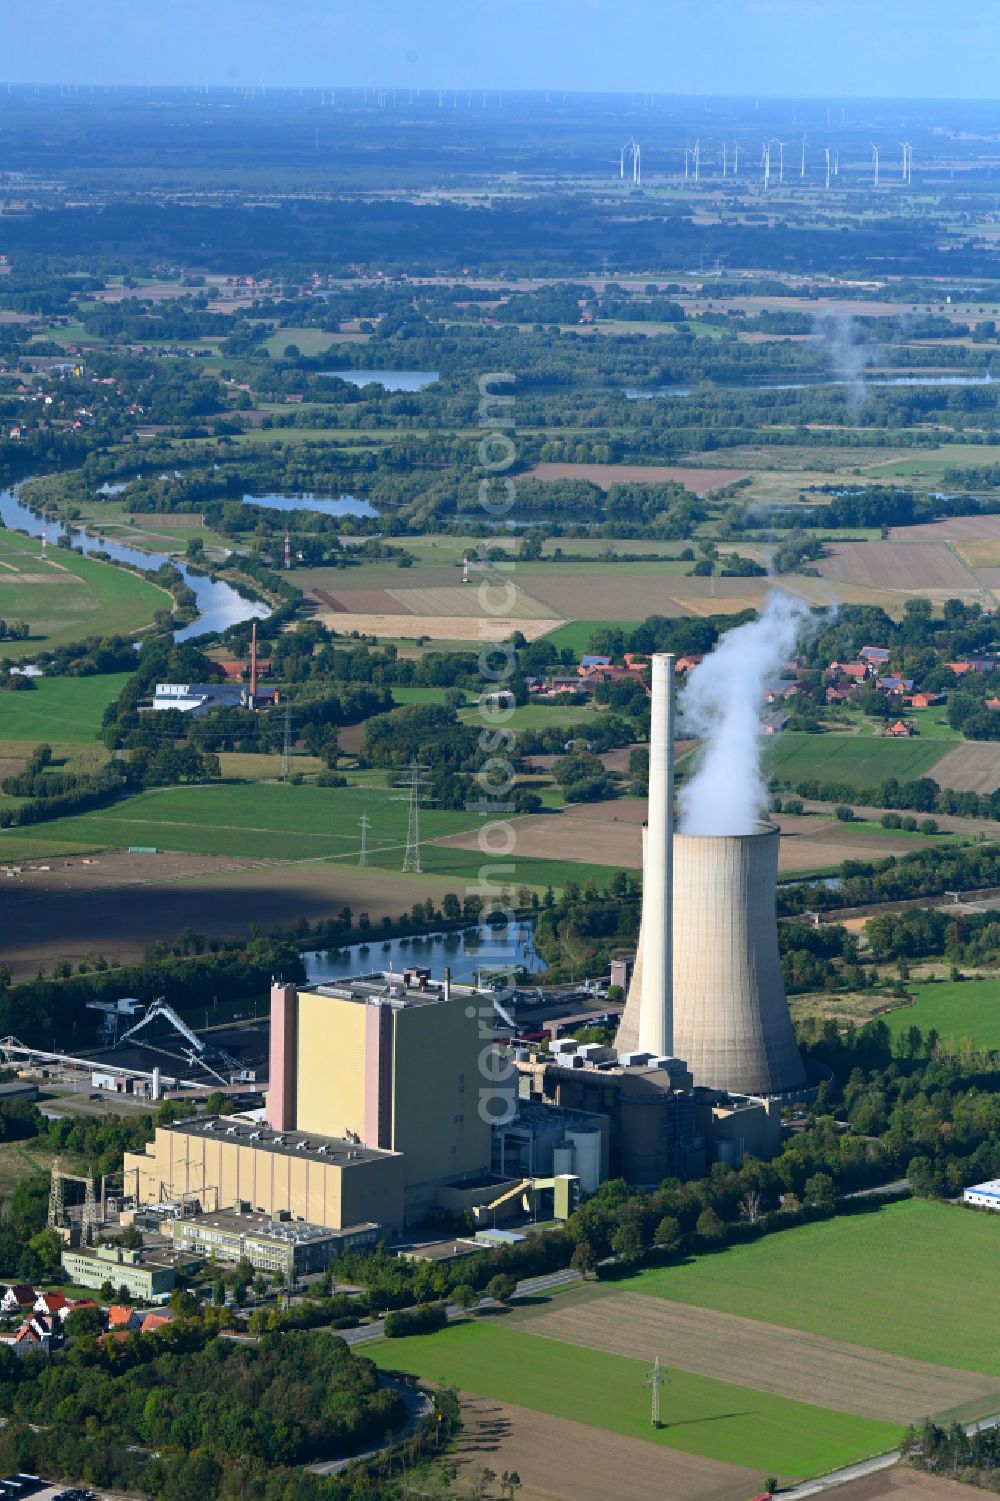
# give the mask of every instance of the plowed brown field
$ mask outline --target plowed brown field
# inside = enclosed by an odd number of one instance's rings
[[[485,1466],[497,1473],[516,1471],[522,1482],[518,1501],[651,1501],[739,1501],[760,1491],[760,1476],[755,1471],[648,1443],[484,1397],[461,1394],[464,1429],[454,1456],[460,1467],[462,1488],[476,1480]]]
[[[992,1413],[1000,1404],[1000,1380],[855,1346],[818,1335],[626,1291],[605,1296],[567,1295],[534,1309],[515,1312],[513,1317],[524,1330],[538,1335],[651,1362],[658,1355],[679,1368],[828,1408],[898,1423],[920,1422],[927,1415],[959,1410],[970,1417]]]

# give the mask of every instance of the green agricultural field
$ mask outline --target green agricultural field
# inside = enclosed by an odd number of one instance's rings
[[[569,649],[578,657],[587,651],[590,639],[598,629],[606,628],[613,630],[620,629],[628,633],[636,629],[637,621],[585,620],[573,620],[546,635],[544,639],[558,650]]]
[[[539,703],[517,706],[503,722],[505,726],[515,730],[544,730],[550,728],[563,728],[584,723],[603,711],[590,704],[566,705]],[[458,712],[463,721],[476,724],[483,723],[478,709],[474,704]]]
[[[681,1264],[644,1271],[621,1284],[640,1292],[837,1338],[850,1343],[934,1363],[993,1375],[1000,1374],[996,1329],[1000,1326],[1000,1286],[990,1271],[1000,1255],[1000,1219],[925,1200],[907,1200],[866,1215],[843,1217],[806,1225]]]
[[[36,833],[50,848],[62,840],[65,846],[98,845],[108,848],[147,846],[181,852],[294,860],[314,858],[356,858],[359,845],[358,821],[365,812],[371,821],[368,844],[373,863],[380,853],[400,865],[406,837],[407,805],[391,791],[347,787],[338,789],[266,783],[222,783],[156,789],[123,800],[115,805],[17,831],[27,841]],[[422,831],[427,838],[467,830],[475,820],[465,813],[427,808],[421,814]]]
[[[54,745],[59,743],[82,744],[94,741],[98,735],[106,706],[117,698],[129,677],[126,673],[81,677],[36,679],[34,689],[26,692],[0,694],[0,742],[24,742],[26,754],[34,744],[45,742]]]
[[[915,1001],[891,1012],[885,1019],[894,1036],[902,1035],[912,1026],[918,1027],[925,1036],[932,1029],[936,1030],[944,1043],[956,1045],[966,1038],[977,1048],[1000,1049],[1000,979],[970,979],[962,982],[939,982],[909,986]]]
[[[506,885],[514,889],[524,886],[542,891],[550,885],[558,892],[571,881],[581,886],[592,879],[601,890],[606,887],[614,870],[606,865],[517,855],[516,851],[506,861],[483,856],[477,849],[464,849],[451,846],[425,843],[422,852],[423,873],[474,886],[479,886],[484,865],[490,869],[489,880],[496,886]],[[370,863],[385,869],[400,869],[403,844],[397,844],[371,853]]]
[[[271,355],[280,359],[289,343],[297,345],[302,355],[309,357],[324,353],[333,345],[341,341],[338,335],[321,329],[311,328],[280,327],[263,342]]]
[[[643,1387],[649,1370],[644,1362],[513,1330],[496,1321],[468,1321],[434,1334],[381,1342],[365,1349],[382,1367],[416,1374],[423,1379],[686,1452],[796,1479],[813,1476],[894,1447],[900,1436],[893,1424],[837,1412],[671,1367],[663,1396],[664,1428],[651,1431],[648,1416],[649,1393]]]
[[[0,616],[6,619],[27,621],[31,634],[27,641],[3,642],[0,653],[18,659],[35,655],[38,650],[76,641],[88,635],[131,634],[148,627],[156,610],[173,606],[169,594],[133,572],[81,556],[63,548],[49,547],[47,560],[42,561],[40,541],[0,527]]]
[[[942,744],[935,739],[921,737],[899,741],[871,736],[815,735],[786,731],[770,740],[765,753],[765,765],[768,776],[792,784],[809,778],[850,783],[860,787],[874,786],[893,776],[902,781],[918,778],[928,773],[943,754]]]

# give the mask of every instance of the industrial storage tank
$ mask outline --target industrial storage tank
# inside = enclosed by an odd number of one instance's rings
[[[744,1094],[777,1094],[802,1088],[807,1079],[794,1036],[781,973],[776,920],[776,894],[779,833],[775,826],[759,822],[751,834],[727,836],[675,834],[673,884],[673,1010],[675,1054],[686,1060],[697,1084]]]

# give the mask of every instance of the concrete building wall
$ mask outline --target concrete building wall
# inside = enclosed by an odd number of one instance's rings
[[[363,1157],[351,1163],[324,1162],[306,1154],[279,1153],[225,1140],[224,1136],[158,1128],[150,1155],[127,1153],[125,1159],[126,1191],[135,1192],[143,1205],[196,1194],[205,1210],[218,1210],[244,1201],[260,1212],[287,1211],[296,1219],[335,1229],[369,1220],[392,1232],[403,1225],[403,1160],[401,1156]]]
[[[490,1084],[481,1078],[478,1065],[480,1052],[488,1045],[479,1038],[478,1012],[468,1017],[465,997],[394,1010],[392,1149],[405,1153],[405,1176],[408,1208],[412,1213],[421,1201],[434,1202],[434,1184],[489,1171],[491,1151],[490,1123],[480,1113],[480,1083]]]
[[[297,1086],[296,1126],[298,1130],[342,1138],[350,1130],[363,1140],[365,1128],[365,1026],[367,1006],[354,1001],[304,990],[298,994],[298,1020],[296,1052]]]

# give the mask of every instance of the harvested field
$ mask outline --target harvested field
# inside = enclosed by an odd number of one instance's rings
[[[1000,1408],[1000,1380],[941,1367],[848,1344],[824,1336],[628,1292],[592,1296],[585,1292],[567,1295],[512,1315],[518,1326],[533,1334],[650,1361],[658,1355],[674,1366],[713,1377],[724,1371],[727,1380],[844,1412],[858,1413],[903,1425],[933,1414],[958,1411],[968,1420]]]
[[[507,639],[514,631],[520,631],[527,640],[534,640],[566,622],[560,619],[513,618],[460,615],[435,615],[343,613],[326,608],[317,611],[315,617],[330,629],[343,634],[355,631],[380,637],[414,639],[426,637],[432,640],[470,642]]]
[[[498,577],[483,590],[481,585],[474,587],[454,583],[441,587],[398,588],[388,592],[395,603],[416,615],[451,615],[491,617],[495,614],[490,604],[502,605],[509,602],[513,614],[526,619],[552,618],[557,612],[548,607],[534,589],[530,593],[511,579]]]
[[[557,813],[542,813],[514,819],[517,856],[522,857],[586,863],[637,870],[641,867],[641,826],[647,814],[646,799],[629,799],[572,805]],[[897,857],[921,847],[925,841],[862,829],[855,829],[835,819],[777,817],[782,833],[778,869],[783,873],[817,870],[839,865],[846,860]],[[466,850],[479,850],[477,832],[467,831],[432,841],[441,847]]]
[[[540,480],[586,480],[606,490],[614,485],[638,483],[675,483],[699,496],[747,477],[747,471],[718,468],[706,469],[660,465],[618,465],[594,463],[563,463],[539,462],[528,473]]]
[[[638,622],[655,613],[672,615],[722,613],[760,606],[772,586],[767,579],[716,578],[691,578],[679,575],[638,574],[624,576],[595,570],[591,573],[532,575],[530,588],[536,598],[564,617]]]
[[[967,542],[983,539],[994,539],[1000,542],[1000,515],[981,516],[955,516],[933,522],[906,527],[891,528],[889,535],[890,545],[896,543],[927,542],[937,543],[950,541]]]
[[[942,1477],[928,1474],[897,1464],[891,1468],[848,1482],[837,1488],[837,1501],[969,1501],[969,1487]]]
[[[833,543],[827,545],[826,556],[816,565],[824,577],[884,589],[888,583],[895,590],[939,596],[959,597],[979,594],[978,584],[965,566],[944,543],[873,541],[862,543]]]
[[[404,602],[384,589],[373,588],[369,589],[350,589],[340,590],[335,593],[324,589],[313,589],[313,597],[329,609],[339,613],[395,613],[401,608],[407,608]]]
[[[595,1429],[587,1425],[463,1392],[460,1397],[464,1427],[454,1456],[464,1481],[471,1483],[485,1465],[497,1472],[516,1471],[523,1483],[518,1493],[522,1501],[605,1501],[612,1495],[619,1501],[647,1501],[652,1494],[667,1501],[738,1501],[751,1493],[759,1481],[755,1471],[674,1450],[667,1465],[657,1445]]]
[[[638,824],[605,822],[571,817],[559,813],[534,815],[514,820],[517,856],[585,862],[638,870],[641,864],[641,831]],[[434,841],[445,847],[469,850],[479,850],[477,831],[470,832]]]
[[[75,964],[87,954],[98,952],[127,963],[142,958],[144,948],[160,937],[170,942],[185,926],[210,936],[244,936],[255,923],[266,932],[273,924],[290,925],[304,915],[310,922],[336,916],[345,905],[368,912],[374,926],[385,915],[396,917],[418,898],[438,901],[456,885],[453,879],[320,862],[298,862],[292,865],[180,855],[134,856],[111,852],[96,857],[98,864],[85,867],[76,859],[70,868],[49,856],[50,872],[29,872],[16,881],[6,880],[0,889],[0,962],[17,979],[27,979],[63,958]]]
[[[961,791],[991,792],[1000,786],[1000,747],[994,742],[965,742],[956,745],[931,767],[928,773],[939,785]]]

